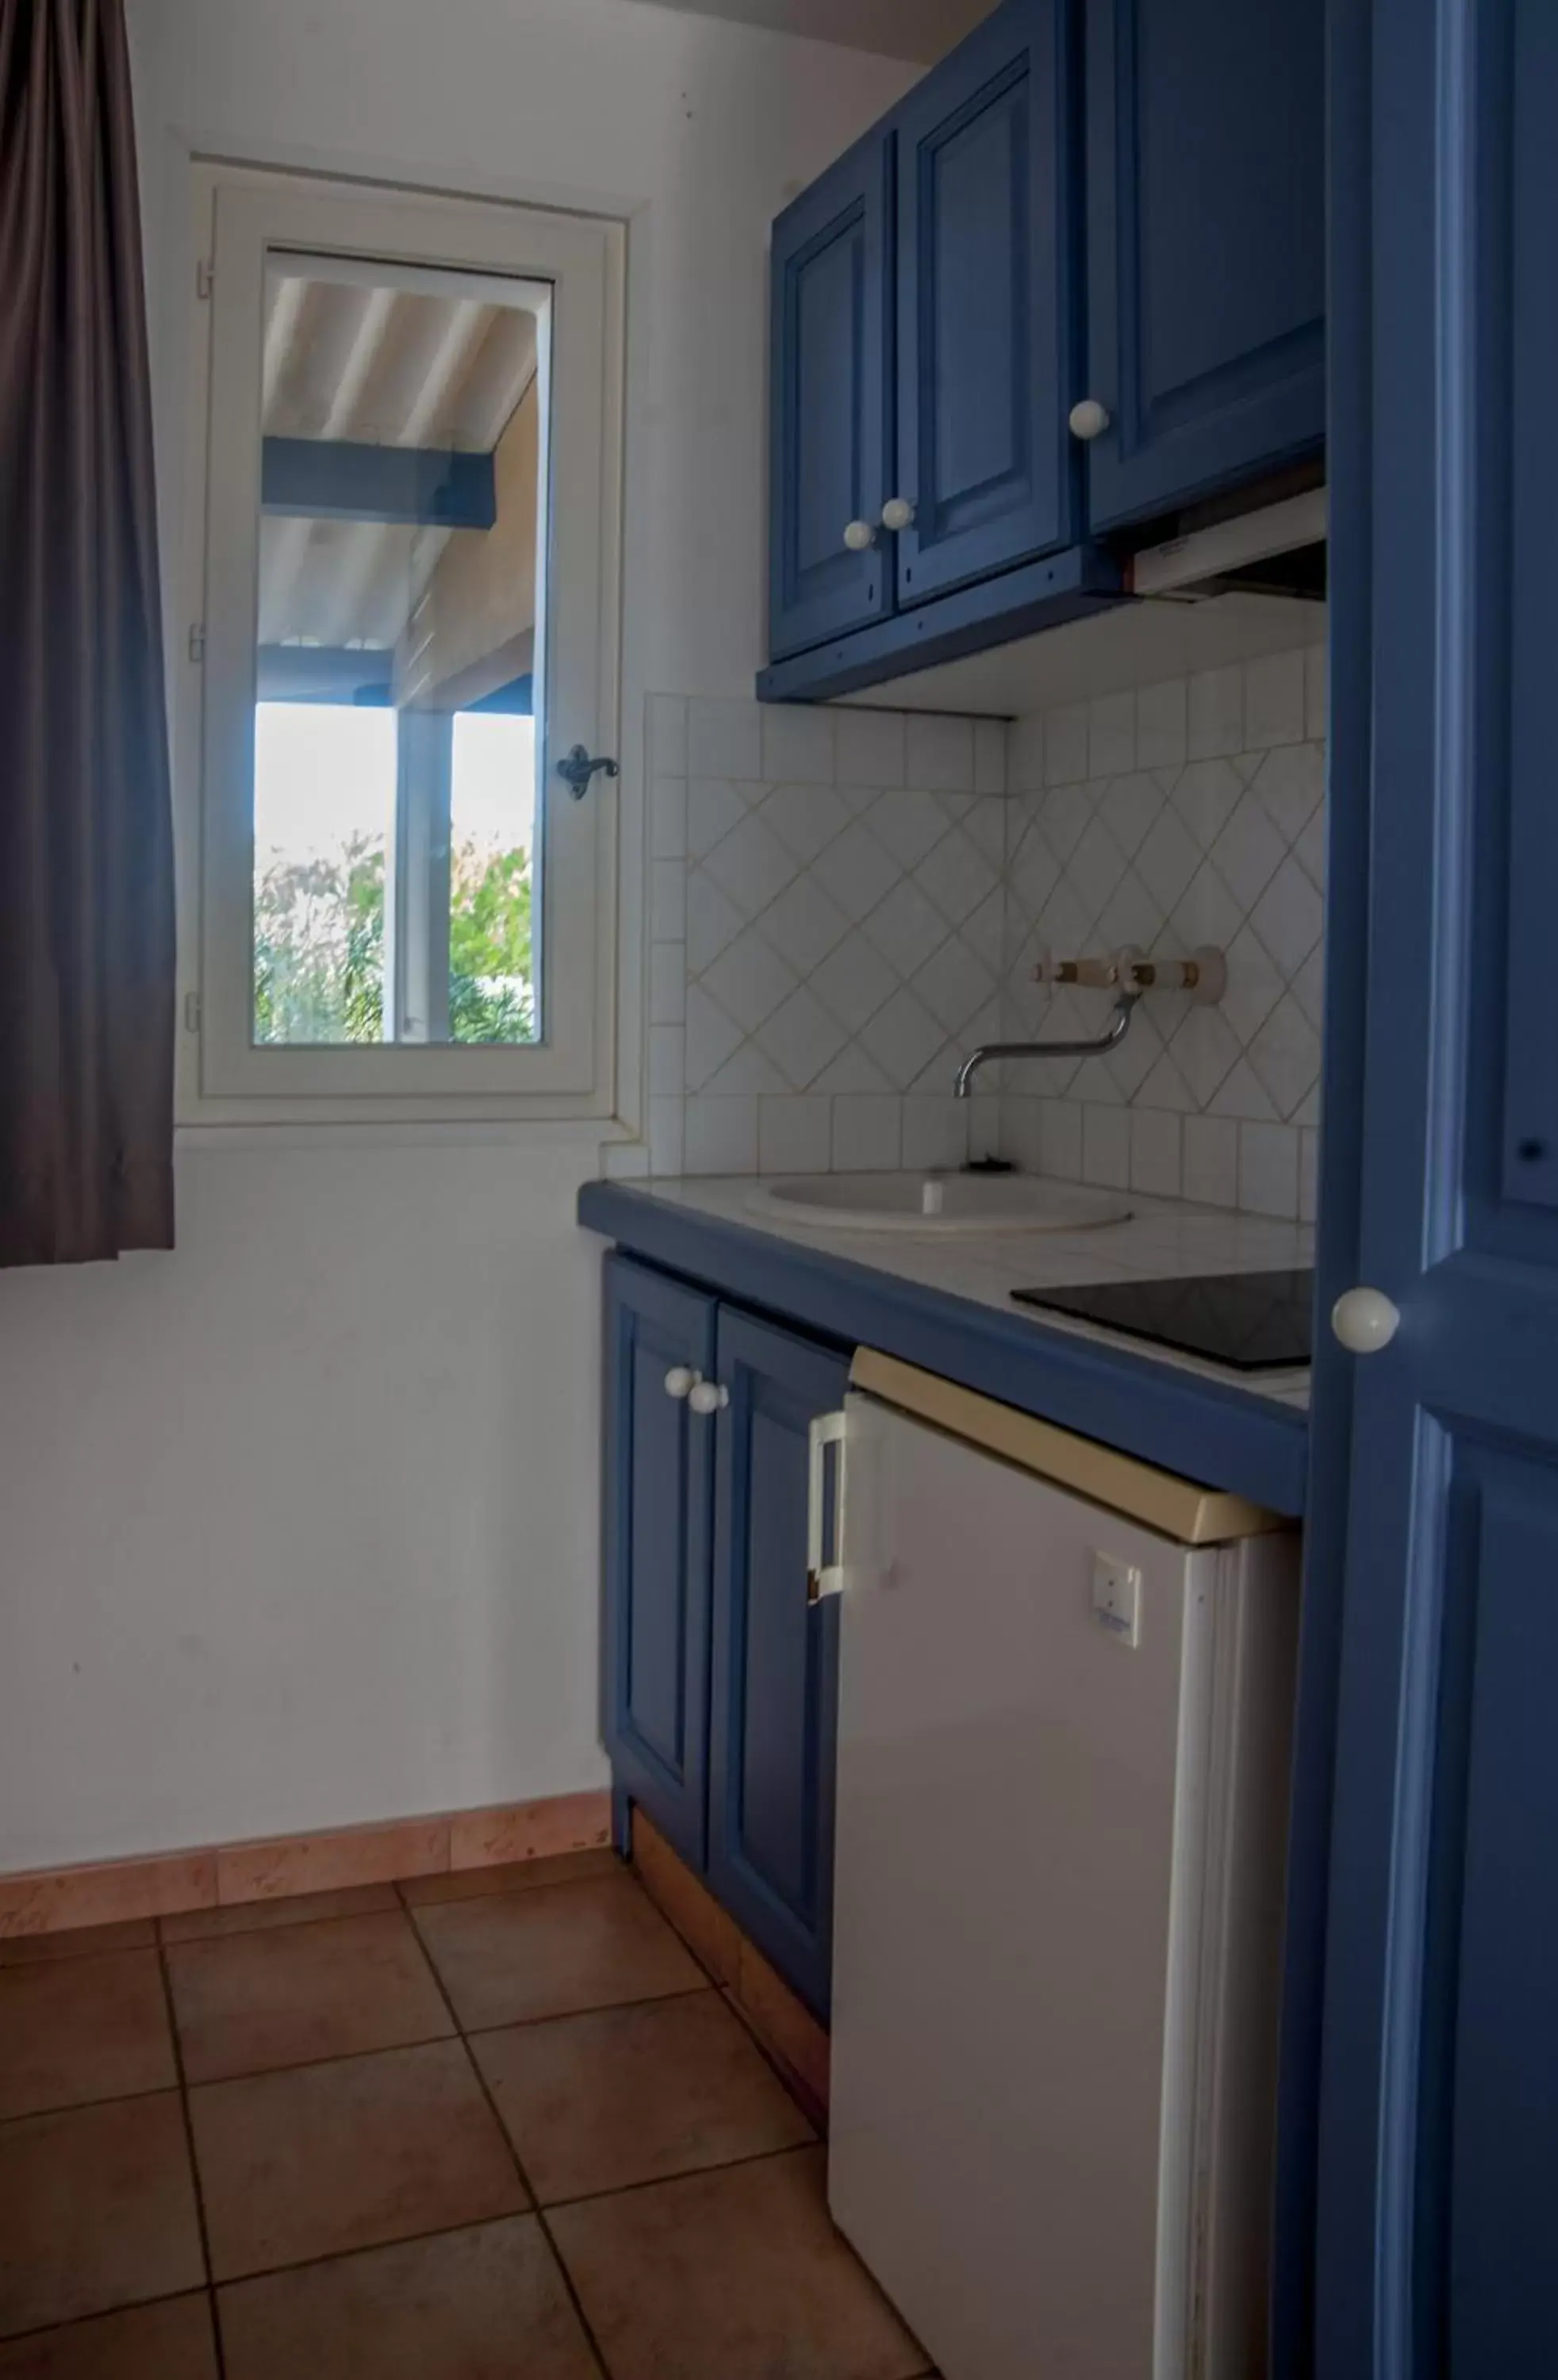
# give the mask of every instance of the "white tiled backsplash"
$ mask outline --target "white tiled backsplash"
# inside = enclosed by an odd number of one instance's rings
[[[1318,1078],[1323,857],[1322,650],[1318,647],[1003,723],[938,716],[651,697],[649,1168],[668,1174],[953,1165],[991,1149],[1042,1172],[1285,1216],[1311,1211]],[[1101,1030],[1111,995],[1041,992],[1029,980],[1035,956],[1109,950],[1126,941],[1169,955],[1211,941],[1229,953],[1229,993],[1216,1010],[1154,994],[1140,1003],[1126,1042],[1106,1059],[992,1068],[971,1103],[951,1098],[958,1061],[982,1039]]]

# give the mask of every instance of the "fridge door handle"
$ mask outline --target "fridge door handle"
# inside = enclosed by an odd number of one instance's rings
[[[825,1488],[827,1448],[836,1445],[840,1448],[834,1521],[835,1537],[842,1537],[842,1503],[844,1489],[844,1449],[847,1416],[842,1410],[813,1416],[809,1425],[808,1524],[807,1540],[807,1587],[809,1603],[814,1604],[824,1597],[842,1592],[846,1576],[842,1563],[825,1561]]]

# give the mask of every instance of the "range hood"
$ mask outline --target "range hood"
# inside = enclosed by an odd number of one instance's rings
[[[1318,601],[1324,600],[1328,493],[1322,486],[1137,551],[1125,565],[1125,584],[1135,596],[1201,603],[1235,591]]]
[[[1127,596],[1086,616],[842,695],[847,705],[1007,718],[1248,661],[1321,640],[1325,628],[1327,497],[1319,486],[1242,512],[1233,510],[1120,557],[1117,568]]]

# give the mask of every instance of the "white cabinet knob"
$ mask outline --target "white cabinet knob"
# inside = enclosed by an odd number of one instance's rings
[[[1095,398],[1085,398],[1073,406],[1068,415],[1068,425],[1072,433],[1080,441],[1092,441],[1109,427],[1111,416],[1103,404]]]
[[[870,548],[875,542],[876,531],[872,524],[863,519],[855,519],[848,523],[844,531],[844,542],[846,548],[853,552],[862,552]]]
[[[1388,1345],[1397,1331],[1401,1318],[1399,1310],[1389,1297],[1376,1290],[1359,1286],[1338,1297],[1332,1313],[1332,1328],[1336,1338],[1346,1350],[1361,1355],[1375,1353]]]
[[[664,1388],[667,1394],[676,1401],[688,1400],[696,1390],[702,1377],[698,1370],[683,1366],[676,1366],[668,1370],[664,1377]]]
[[[915,520],[915,507],[911,500],[900,496],[888,500],[882,507],[881,517],[882,527],[893,532],[899,532],[908,528]]]
[[[691,1388],[688,1397],[689,1409],[698,1415],[707,1416],[723,1409],[729,1404],[729,1390],[722,1384],[700,1380]]]

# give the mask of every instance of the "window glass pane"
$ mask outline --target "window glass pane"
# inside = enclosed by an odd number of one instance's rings
[[[538,555],[543,551],[549,291],[544,285],[421,267],[272,251],[266,268],[256,679],[252,1039],[259,1045],[530,1042],[538,1038],[542,844],[537,817]]]
[[[532,873],[535,769],[533,718],[512,713],[464,711],[454,720],[451,802],[449,1010],[451,1039],[467,1043],[523,1041],[535,1037]]]
[[[255,747],[254,1036],[256,1043],[376,1042],[383,1038],[384,870],[396,793],[396,732],[393,710],[263,700],[257,705]]]

